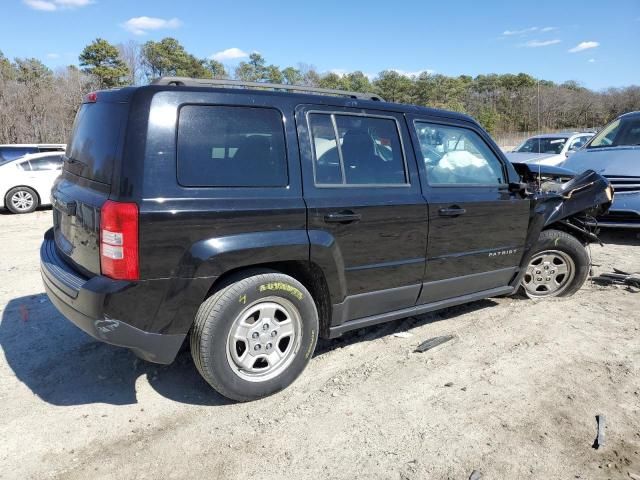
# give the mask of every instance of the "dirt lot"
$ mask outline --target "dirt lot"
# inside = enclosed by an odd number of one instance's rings
[[[0,215],[0,342],[3,354],[0,363],[0,479],[166,478],[419,479],[466,479],[475,468],[488,479],[536,478],[630,478],[629,472],[640,475],[640,294],[618,287],[600,287],[589,284],[571,299],[536,302],[514,297],[489,300],[350,334],[340,339],[322,343],[307,370],[289,390],[265,400],[246,404],[232,404],[214,393],[198,375],[186,351],[169,367],[140,362],[128,351],[94,341],[59,315],[43,293],[38,268],[38,250],[42,234],[50,224],[50,210],[24,216]],[[595,270],[625,269],[640,272],[640,240],[631,233],[605,235],[606,247],[592,246]],[[427,337],[455,333],[456,340],[426,353],[412,353],[415,346]],[[596,433],[595,414],[607,415],[606,445],[597,451],[591,447]],[[398,332],[409,332],[408,338],[395,337]]]

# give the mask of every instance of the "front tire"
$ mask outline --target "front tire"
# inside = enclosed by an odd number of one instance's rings
[[[563,297],[570,296],[580,289],[588,277],[590,266],[589,254],[583,244],[577,239],[568,233],[557,230],[546,230],[541,233],[524,276],[521,283],[522,290],[530,298],[534,299],[552,297]]]
[[[306,288],[292,277],[279,273],[258,273],[238,280],[216,292],[202,304],[196,316],[190,339],[191,351],[196,367],[205,380],[224,397],[239,401],[250,401],[270,395],[287,387],[300,375],[308,363],[315,349],[319,322],[315,302]]]
[[[5,205],[13,214],[21,214],[33,212],[39,205],[39,199],[37,193],[31,188],[22,186],[13,188],[8,192],[5,198]]]

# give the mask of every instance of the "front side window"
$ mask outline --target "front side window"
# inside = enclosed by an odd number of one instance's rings
[[[21,170],[27,171],[31,171],[31,166],[28,160],[27,161],[19,162],[17,165],[17,167]]]
[[[62,155],[54,155],[50,156],[44,157],[30,161],[32,171],[47,171],[60,170],[63,164]]]
[[[181,108],[179,116],[177,146],[178,180],[181,185],[193,187],[280,187],[288,185],[288,173],[282,114],[275,109],[249,107],[188,105]]]
[[[415,126],[425,167],[428,184],[433,185],[454,185],[458,184],[481,185],[493,185],[506,183],[501,162],[478,134],[471,130],[464,128],[427,123],[418,121]]]
[[[308,116],[314,150],[315,172],[315,183],[322,185],[407,185],[407,177],[401,141],[395,119],[356,115],[313,113]]]
[[[576,151],[583,146],[586,142],[586,138],[584,137],[577,137],[571,141],[568,147],[569,152],[570,151]]]

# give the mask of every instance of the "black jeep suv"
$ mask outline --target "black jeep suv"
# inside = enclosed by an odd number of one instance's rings
[[[588,215],[603,212],[612,200],[612,189],[604,178],[591,171],[559,185],[555,192],[544,191],[525,165],[517,172],[484,130],[470,117],[456,113],[385,102],[375,96],[291,86],[168,78],[147,86],[89,93],[77,114],[62,173],[52,191],[54,227],[46,233],[41,250],[41,270],[48,297],[66,317],[90,335],[105,342],[129,348],[148,361],[170,364],[188,336],[196,368],[215,389],[229,398],[245,401],[269,395],[293,383],[313,354],[318,336],[335,337],[349,330],[493,296],[511,294],[521,286],[530,297],[570,295],[580,288],[588,274],[589,258],[583,245],[597,238],[587,227]]]

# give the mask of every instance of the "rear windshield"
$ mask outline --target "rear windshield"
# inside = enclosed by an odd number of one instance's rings
[[[65,165],[65,169],[77,175],[99,182],[109,184],[111,183],[113,168],[119,148],[126,115],[126,104],[99,102],[83,104],[76,117],[70,142],[67,152],[68,159]]]

